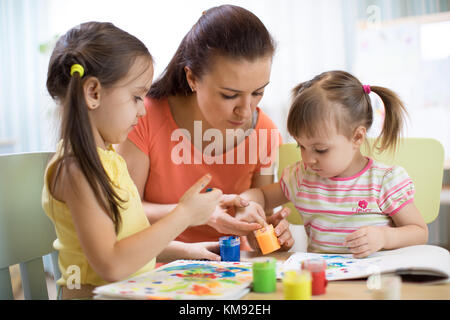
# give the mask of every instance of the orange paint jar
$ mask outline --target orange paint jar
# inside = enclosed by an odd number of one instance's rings
[[[275,234],[274,230],[273,225],[268,225],[267,227],[254,231],[255,236],[259,246],[263,254],[267,254],[275,251],[281,248],[278,239]]]

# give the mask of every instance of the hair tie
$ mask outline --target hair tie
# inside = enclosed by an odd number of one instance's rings
[[[362,86],[364,91],[366,94],[370,94],[371,93],[371,89],[370,85],[364,85]]]
[[[73,64],[71,67],[70,74],[72,77],[74,73],[78,72],[80,76],[80,78],[82,78],[84,74],[84,70],[83,66],[82,66],[79,64]]]

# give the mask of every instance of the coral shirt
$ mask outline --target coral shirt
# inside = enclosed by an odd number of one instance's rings
[[[208,145],[202,152],[194,147],[186,135],[186,131],[182,134],[171,113],[167,98],[159,100],[146,98],[145,102],[147,114],[140,119],[138,124],[128,137],[140,150],[150,157],[150,170],[147,180],[144,193],[144,201],[161,204],[176,204],[183,194],[199,179],[207,173],[211,174],[212,179],[208,187],[221,189],[224,194],[238,194],[250,188],[253,175],[258,172],[263,173],[267,172],[274,173],[271,169],[276,153],[272,154],[272,150],[276,150],[281,142],[281,137],[275,124],[257,107],[258,117],[253,130],[239,145],[222,155],[214,156],[208,155]],[[219,237],[224,235],[209,226],[203,225],[186,229],[177,239],[184,242],[217,241]],[[197,139],[202,137],[192,137],[192,140]]]

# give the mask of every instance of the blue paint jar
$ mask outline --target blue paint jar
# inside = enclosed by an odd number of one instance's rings
[[[237,236],[225,236],[219,238],[220,254],[222,262],[223,261],[240,261],[240,238]]]

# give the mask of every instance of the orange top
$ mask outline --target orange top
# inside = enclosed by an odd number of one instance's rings
[[[276,150],[281,141],[281,137],[275,124],[257,107],[258,119],[253,132],[242,141],[239,145],[222,155],[214,156],[208,155],[208,147],[205,148],[203,156],[200,150],[196,149],[186,135],[187,131],[182,135],[178,134],[181,130],[174,120],[169,106],[167,98],[159,100],[145,98],[146,116],[139,119],[139,123],[129,135],[128,139],[132,142],[150,158],[150,170],[144,192],[144,200],[152,203],[165,204],[173,204],[177,203],[186,190],[206,173],[211,173],[212,179],[208,187],[221,189],[224,194],[238,194],[250,188],[253,175],[263,168],[269,168],[273,161],[272,149]],[[210,226],[203,225],[188,228],[176,239],[183,242],[216,241],[223,235]],[[242,147],[245,147],[245,161],[237,156],[243,155]],[[192,137],[192,140],[197,139],[202,137]],[[256,151],[248,152],[256,147]]]

